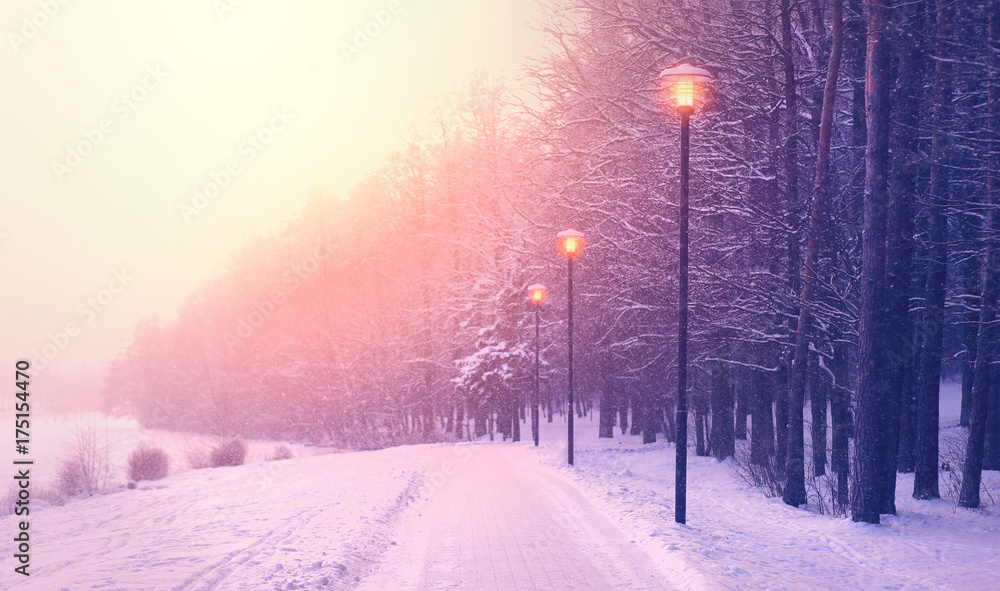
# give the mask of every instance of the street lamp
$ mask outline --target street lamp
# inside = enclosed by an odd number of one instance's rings
[[[573,350],[573,261],[581,255],[584,249],[584,234],[574,229],[568,229],[556,234],[560,250],[568,262],[568,331],[569,335],[568,346],[568,464],[573,466],[574,408]]]
[[[682,524],[686,522],[687,416],[687,396],[686,391],[688,324],[688,235],[689,201],[688,187],[689,179],[689,118],[694,112],[696,92],[699,84],[706,82],[713,76],[707,71],[685,63],[663,71],[661,75],[666,87],[673,90],[673,102],[680,117],[680,186],[679,209],[679,274],[678,297],[678,381],[676,417],[677,429],[675,486],[675,521]]]
[[[531,417],[532,425],[532,434],[535,446],[537,447],[539,443],[539,383],[540,363],[539,359],[540,341],[540,310],[541,306],[547,298],[547,290],[545,286],[540,284],[534,284],[528,287],[529,300],[535,309],[536,330],[535,341],[535,372],[534,389],[532,397],[532,413]]]

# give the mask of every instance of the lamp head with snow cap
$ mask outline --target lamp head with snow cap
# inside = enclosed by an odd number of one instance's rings
[[[566,258],[572,260],[578,258],[584,249],[585,243],[585,237],[583,233],[571,228],[558,233],[557,238],[560,251]]]
[[[689,116],[694,112],[695,101],[699,85],[707,82],[714,76],[706,70],[691,65],[687,63],[683,63],[677,66],[663,70],[660,75],[666,90],[672,90],[674,102],[679,114]]]

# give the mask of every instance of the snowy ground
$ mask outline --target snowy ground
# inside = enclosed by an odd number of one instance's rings
[[[272,462],[257,459],[246,466],[200,470],[180,469],[162,481],[51,507],[32,507],[31,579],[14,574],[13,543],[0,552],[0,588],[52,590],[364,589],[381,591],[423,589],[995,589],[1000,572],[1000,506],[978,511],[957,510],[951,501],[918,502],[909,498],[913,477],[900,476],[897,499],[900,513],[876,527],[786,506],[778,499],[768,499],[741,481],[729,465],[690,455],[688,526],[673,523],[673,446],[661,442],[645,446],[635,437],[596,438],[596,421],[578,420],[576,467],[565,467],[565,424],[543,425],[543,446],[497,442],[408,446],[381,451],[317,455]],[[17,525],[12,516],[0,518],[1,539],[11,539]],[[986,473],[992,490],[1000,490],[1000,473]],[[274,444],[258,442],[256,456],[263,459]],[[163,432],[156,437],[168,446],[185,447]],[[952,402],[943,403],[943,424],[949,425]]]

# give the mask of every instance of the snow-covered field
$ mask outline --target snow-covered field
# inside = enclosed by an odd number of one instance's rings
[[[274,443],[256,442],[247,466],[189,470],[178,456],[175,472],[164,480],[55,506],[31,508],[31,578],[14,574],[14,542],[0,542],[0,588],[52,590],[105,589],[139,590],[278,589],[673,589],[995,589],[1000,576],[1000,507],[994,505],[979,511],[958,510],[950,500],[919,502],[909,498],[913,477],[900,475],[897,498],[899,512],[876,527],[786,506],[778,499],[766,498],[739,479],[730,465],[691,455],[689,461],[688,525],[673,523],[673,446],[661,442],[644,446],[636,436],[597,440],[595,419],[577,421],[576,467],[565,467],[564,423],[543,424],[543,446],[497,442],[405,446],[381,451],[310,455],[316,450],[296,448],[296,459],[265,462]],[[155,439],[181,456],[192,439],[161,432]],[[14,516],[0,518],[1,539],[12,540],[17,525]],[[987,473],[988,487],[1000,491],[1000,473]],[[942,407],[944,425],[950,418],[951,392]],[[122,438],[133,442],[149,435],[135,432]],[[118,425],[119,435],[130,432],[130,425]]]

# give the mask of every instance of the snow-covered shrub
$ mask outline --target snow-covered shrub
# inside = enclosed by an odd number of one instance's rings
[[[285,444],[280,444],[276,446],[270,458],[273,461],[289,459],[293,457],[293,453]]]
[[[65,497],[71,497],[82,493],[86,491],[85,480],[84,475],[79,462],[71,458],[62,461],[58,469],[57,476],[57,487],[60,494]]]
[[[967,430],[963,428],[953,428],[951,429],[941,429],[939,439],[939,485],[941,497],[952,503],[956,508],[961,489],[963,477],[963,470],[966,458]]]
[[[74,424],[69,437],[63,444],[65,454],[57,475],[57,487],[60,493],[66,496],[72,496],[83,493],[90,494],[106,489],[111,478],[110,459],[110,435],[106,424],[99,427],[95,417],[79,418]]]
[[[128,458],[128,478],[133,481],[150,480],[158,480],[165,477],[169,469],[169,457],[163,449],[155,447],[150,444],[143,442],[138,445],[131,453]]]
[[[758,489],[768,498],[782,495],[784,482],[784,474],[779,472],[776,468],[773,455],[765,466],[750,461],[749,441],[737,442],[735,469],[738,476],[748,484]]]
[[[56,487],[32,483],[30,491],[30,500],[32,508],[49,505],[62,506],[65,502],[65,498]],[[17,503],[20,497],[20,488],[16,483],[8,489],[6,496],[0,498],[0,518],[13,514],[18,506]]]
[[[238,438],[234,438],[227,441],[214,448],[211,452],[209,459],[211,467],[232,466],[238,466],[243,464],[247,451],[247,446],[245,442]]]

